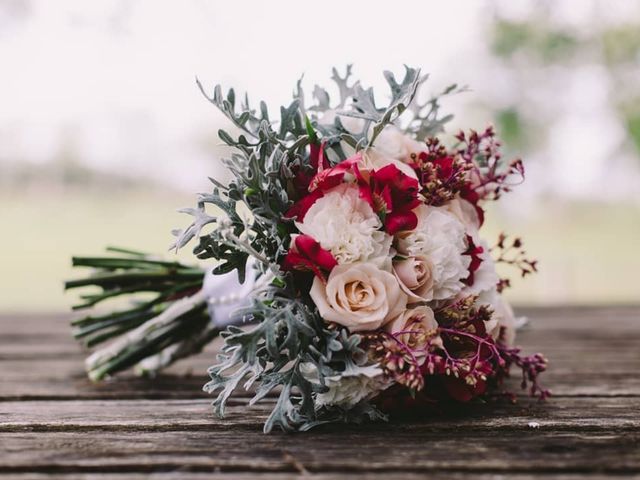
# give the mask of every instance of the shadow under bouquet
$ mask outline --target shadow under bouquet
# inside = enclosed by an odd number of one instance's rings
[[[225,340],[204,390],[217,395],[213,408],[222,417],[228,398],[240,387],[252,391],[251,405],[267,396],[278,396],[264,429],[306,430],[323,423],[385,419],[397,409],[468,401],[502,393],[501,384],[512,366],[522,370],[522,387],[543,399],[549,394],[538,385],[537,377],[547,366],[542,355],[523,356],[513,345],[517,320],[500,293],[510,282],[496,273],[496,262],[512,265],[524,276],[536,271],[536,262],[526,258],[520,239],[502,236],[491,246],[480,236],[486,202],[498,200],[525,176],[521,160],[503,162],[493,128],[456,134],[448,145],[437,137],[450,117],[440,115],[440,97],[462,90],[455,85],[421,103],[419,89],[427,78],[408,66],[400,82],[389,71],[384,74],[390,90],[387,104],[381,107],[371,90],[352,80],[350,66],[343,77],[334,69],[337,97],[334,101],[326,90],[316,86],[309,104],[299,81],[291,104],[280,108],[278,120],[271,116],[264,102],[252,109],[247,98],[238,103],[233,89],[224,94],[219,85],[210,94],[198,83],[206,98],[230,118],[235,134],[220,130],[219,137],[234,151],[224,162],[234,179],[226,185],[213,180],[212,193],[200,194],[197,208],[183,210],[194,217],[190,227],[176,232],[176,249],[195,241],[195,256],[216,261],[210,270],[160,260],[136,252],[118,251],[119,257],[75,258],[75,264],[97,269],[89,278],[68,282],[67,288],[96,285],[102,292],[84,296],[83,309],[111,297],[151,291],[154,298],[106,315],[85,317],[74,322],[74,333],[91,346],[109,340],[113,342],[89,356],[86,367],[94,380],[132,366],[142,373],[153,373],[181,357],[195,353],[219,334]]]

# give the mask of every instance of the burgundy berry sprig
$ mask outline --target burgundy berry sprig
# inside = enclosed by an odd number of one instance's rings
[[[468,188],[468,172],[473,168],[454,152],[449,152],[438,138],[429,138],[426,142],[427,151],[411,155],[418,173],[422,187],[421,192],[427,205],[440,206],[451,200]]]
[[[521,159],[514,159],[505,165],[500,151],[501,143],[497,138],[493,126],[489,126],[482,132],[471,130],[467,135],[461,130],[455,137],[460,143],[456,153],[471,167],[470,178],[470,184],[471,188],[481,200],[498,200],[503,193],[510,192],[514,186],[521,184],[524,180],[524,166]],[[510,181],[514,176],[519,178],[515,181]]]
[[[497,264],[505,264],[518,270],[523,278],[538,271],[537,268],[538,260],[527,258],[527,254],[524,248],[522,239],[518,237],[512,239],[504,233],[500,233],[496,244],[489,250],[493,254],[494,260]],[[509,278],[501,278],[497,285],[498,291],[501,292],[506,288],[511,286]]]

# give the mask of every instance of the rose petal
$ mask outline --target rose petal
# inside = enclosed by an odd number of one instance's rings
[[[385,217],[385,230],[391,235],[393,235],[400,231],[407,230],[412,230],[416,228],[418,221],[417,216],[412,210],[407,212],[392,212]]]

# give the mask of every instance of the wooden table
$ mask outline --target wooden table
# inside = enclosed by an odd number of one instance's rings
[[[457,479],[470,473],[473,478],[527,479],[539,476],[567,478],[601,478],[607,475],[635,475],[640,479],[640,307],[520,309],[531,318],[531,325],[518,339],[527,352],[544,351],[552,364],[544,379],[555,395],[544,404],[522,398],[519,403],[474,407],[466,414],[409,422],[325,428],[306,434],[261,434],[266,407],[246,409],[244,397],[232,401],[228,417],[221,421],[212,415],[209,398],[199,390],[206,379],[205,369],[212,359],[211,351],[186,361],[154,381],[125,377],[95,386],[85,379],[82,368],[83,352],[69,337],[68,316],[0,316],[0,478],[38,478],[50,473],[64,479],[86,478],[105,479],[155,478],[204,479],[217,472],[222,478],[293,478],[304,474],[320,478],[341,478],[349,474],[379,479],[420,478]]]

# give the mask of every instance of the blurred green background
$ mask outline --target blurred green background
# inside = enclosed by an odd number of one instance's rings
[[[0,0],[0,58],[7,73],[0,81],[0,217],[3,235],[0,311],[60,311],[68,308],[74,297],[62,294],[62,280],[81,274],[70,269],[71,254],[97,255],[109,244],[169,255],[170,231],[188,221],[175,210],[194,204],[194,192],[208,189],[207,175],[224,178],[218,159],[225,154],[216,137],[217,128],[229,125],[198,93],[192,78],[197,74],[207,86],[219,82],[244,88],[275,106],[288,97],[302,72],[309,93],[314,83],[328,83],[331,66],[355,62],[356,77],[379,88],[382,68],[400,71],[403,62],[433,73],[428,89],[434,92],[454,80],[472,89],[444,102],[444,108],[457,114],[447,132],[494,123],[503,139],[507,156],[523,156],[528,174],[527,182],[490,209],[484,235],[491,243],[501,231],[523,237],[528,253],[539,260],[540,273],[523,281],[515,278],[507,296],[517,304],[570,304],[638,303],[640,258],[640,111],[640,5],[625,1],[491,2],[399,2],[394,12],[359,1],[346,5],[330,0],[312,20],[288,1],[269,7],[243,2],[185,2],[178,7],[167,2],[57,2]],[[310,20],[321,26],[315,36],[297,38],[289,33]],[[341,33],[326,33],[337,13],[355,24]],[[190,251],[182,251],[178,258],[192,262]],[[358,26],[369,33],[359,37]],[[243,27],[232,23],[242,17]]]

